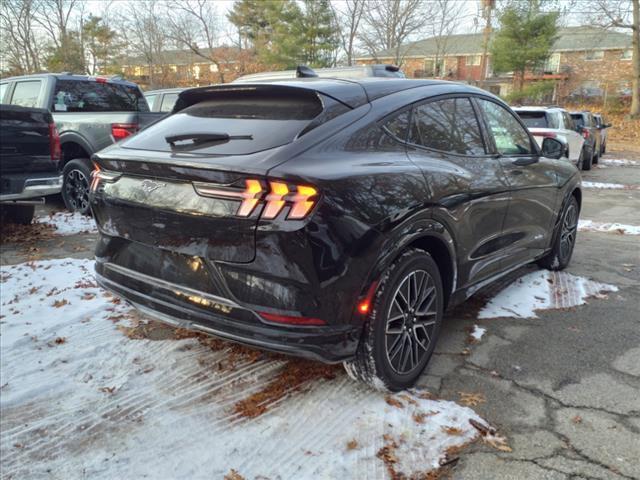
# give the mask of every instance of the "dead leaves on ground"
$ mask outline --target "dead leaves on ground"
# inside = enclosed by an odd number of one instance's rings
[[[473,407],[486,402],[485,396],[481,393],[477,393],[457,392],[460,396],[460,402],[464,405],[469,407]]]
[[[469,423],[480,433],[481,438],[484,443],[499,451],[508,453],[512,452],[512,448],[508,445],[505,437],[498,435],[496,430],[490,426],[486,426],[478,422],[473,419],[469,419]]]
[[[351,451],[357,449],[359,446],[358,442],[354,439],[353,439],[349,441],[348,441],[346,445],[347,450]]]

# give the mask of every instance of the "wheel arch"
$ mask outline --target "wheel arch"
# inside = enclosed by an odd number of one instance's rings
[[[70,160],[77,158],[89,159],[94,152],[94,150],[91,146],[88,141],[78,134],[73,132],[68,132],[61,135],[61,146],[63,158],[63,164],[66,164]]]

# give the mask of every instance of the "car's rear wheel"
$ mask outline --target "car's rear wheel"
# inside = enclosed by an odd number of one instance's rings
[[[3,204],[0,208],[2,221],[3,222],[25,225],[31,224],[35,213],[35,205],[29,205]]]
[[[579,206],[576,197],[572,196],[566,203],[561,213],[561,217],[555,234],[551,251],[544,257],[538,261],[538,265],[549,270],[562,270],[569,265],[576,242],[579,216]]]
[[[88,164],[88,160],[82,159],[75,159],[70,161],[64,166],[63,173],[63,179],[62,196],[67,209],[85,214],[89,214],[90,210],[89,197],[89,191],[91,170]]]
[[[429,254],[421,250],[412,249],[405,252],[387,269],[378,287],[372,312],[367,319],[355,358],[344,365],[349,375],[374,387],[397,391],[413,386],[425,368],[434,350],[441,326],[443,311],[443,291],[441,278],[437,265]]]
[[[582,148],[576,165],[579,170],[582,170],[585,156],[585,152],[584,148]]]
[[[582,170],[587,171],[591,170],[592,165],[594,156],[593,152],[589,155],[585,155],[582,165]]]

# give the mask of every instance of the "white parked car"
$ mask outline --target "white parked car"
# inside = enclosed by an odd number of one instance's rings
[[[533,135],[540,147],[544,139],[550,137],[558,140],[565,144],[566,151],[564,156],[573,163],[580,169],[582,169],[584,162],[588,160],[589,153],[584,147],[585,140],[581,134],[577,131],[573,121],[568,111],[560,107],[554,106],[534,106],[536,107],[527,106],[525,107],[513,107],[513,110],[516,112]]]

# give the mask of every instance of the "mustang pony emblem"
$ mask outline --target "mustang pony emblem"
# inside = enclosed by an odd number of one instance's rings
[[[149,193],[153,192],[159,188],[166,186],[166,184],[147,179],[144,179],[141,184],[141,188],[144,192]]]

